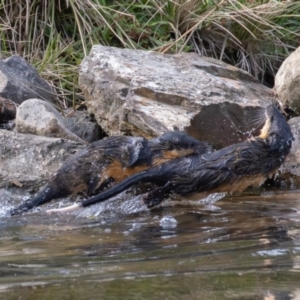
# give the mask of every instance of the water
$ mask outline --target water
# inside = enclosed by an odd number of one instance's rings
[[[165,201],[162,206],[150,211],[146,209],[137,196],[127,200],[118,199],[106,202],[93,209],[94,217],[90,217],[92,209],[65,216],[55,215],[47,215],[41,211],[14,217],[1,217],[0,225],[0,299],[258,299],[273,300],[300,299],[300,189],[277,189],[271,190],[253,189],[240,196],[228,196],[222,199],[212,198],[199,201]]]

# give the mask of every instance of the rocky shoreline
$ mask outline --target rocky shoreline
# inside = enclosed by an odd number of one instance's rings
[[[259,108],[264,107],[275,99],[279,99],[284,105],[288,105],[297,115],[297,105],[295,96],[289,101],[288,95],[283,88],[290,89],[289,74],[291,68],[290,59],[294,62],[300,52],[296,50],[286,61],[278,73],[274,90],[264,86],[247,73],[236,68],[216,60],[189,53],[174,55],[169,55],[146,51],[122,49],[97,45],[83,61],[80,68],[80,85],[84,94],[87,111],[71,111],[59,112],[53,105],[55,101],[50,86],[40,78],[34,68],[23,59],[15,56],[0,62],[0,97],[16,104],[16,118],[5,119],[4,109],[0,110],[0,123],[9,123],[15,128],[11,131],[0,129],[0,189],[10,191],[17,190],[22,194],[34,194],[57,170],[67,158],[90,143],[103,137],[103,131],[107,135],[139,135],[147,138],[160,135],[165,132],[176,128],[184,131],[200,140],[208,142],[218,149],[228,145],[242,141],[259,132]],[[299,117],[293,117],[288,121],[295,137],[291,153],[282,168],[282,176],[286,178],[292,177],[297,179],[300,174],[299,139],[300,121]],[[14,68],[19,72],[18,77],[14,73]],[[22,78],[22,84],[18,81]]]

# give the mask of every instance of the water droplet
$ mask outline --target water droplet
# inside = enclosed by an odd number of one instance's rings
[[[160,224],[164,229],[171,228],[176,228],[178,223],[176,219],[174,217],[170,216],[165,216],[160,220]]]

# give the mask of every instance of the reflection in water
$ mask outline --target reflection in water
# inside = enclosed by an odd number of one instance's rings
[[[195,202],[189,201],[168,200],[161,206],[150,211],[146,209],[138,196],[125,200],[123,195],[88,210],[83,210],[76,214],[64,216],[56,215],[47,216],[42,211],[12,218],[4,217],[0,220],[0,294],[5,299],[215,299],[260,299],[271,300],[300,299],[299,283],[300,279],[300,213],[299,190],[282,190],[264,191],[253,189],[239,196],[230,196],[223,198],[219,195]]]

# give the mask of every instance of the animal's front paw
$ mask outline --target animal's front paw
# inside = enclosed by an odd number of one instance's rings
[[[151,208],[158,205],[162,202],[164,198],[164,194],[162,190],[162,188],[157,188],[152,191],[146,194],[143,198],[144,203],[147,205],[147,208]]]

